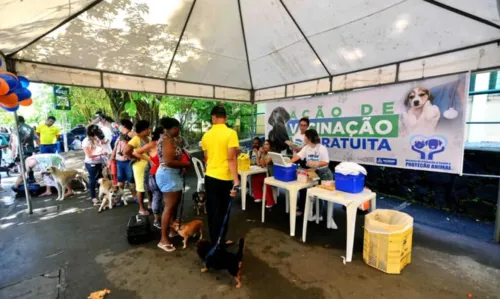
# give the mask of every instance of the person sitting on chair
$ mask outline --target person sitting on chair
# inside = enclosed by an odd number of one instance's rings
[[[65,168],[63,158],[57,154],[38,154],[29,157],[25,159],[25,168],[26,173],[36,170],[41,172],[44,182],[46,185],[46,191],[39,196],[51,196],[52,194],[51,187],[56,185],[51,176],[45,173],[46,169],[50,166],[54,166],[63,169]],[[21,172],[18,177],[15,183],[12,188],[15,192],[23,182],[23,176]],[[70,184],[66,185],[67,191],[65,196],[69,196],[73,194],[73,191]]]
[[[269,140],[266,140],[263,147],[259,150],[257,158],[257,165],[264,168],[267,167],[270,176],[273,176],[272,160],[269,154],[271,148]],[[266,173],[261,173],[259,174],[254,174],[251,180],[254,196],[255,202],[260,203],[263,197],[263,190],[264,180],[266,177]],[[268,185],[266,189],[266,208],[270,208],[274,206],[274,200],[273,196],[272,187]]]

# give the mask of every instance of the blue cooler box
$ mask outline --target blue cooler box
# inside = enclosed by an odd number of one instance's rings
[[[293,164],[290,166],[273,165],[274,177],[277,180],[287,182],[293,181],[297,180],[297,164]]]
[[[365,175],[361,173],[357,175],[345,175],[336,172],[335,175],[335,186],[336,190],[337,190],[349,193],[359,193],[363,191],[365,184]]]

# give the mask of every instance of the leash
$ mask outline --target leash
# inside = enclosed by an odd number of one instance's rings
[[[179,215],[177,218],[179,221],[179,230],[182,226],[182,218],[184,202],[185,195],[186,179],[186,175],[187,174],[183,173],[183,184],[181,198],[181,206]],[[181,158],[181,161],[186,161],[186,160],[191,162],[191,156],[186,152],[188,151],[183,150],[183,154]]]
[[[185,194],[186,178],[184,173],[183,175],[183,184],[181,198],[181,204],[179,216],[177,218],[179,221],[179,230],[182,226],[182,220],[183,210]]]
[[[211,249],[205,257],[204,260],[206,261],[209,257],[213,255],[218,248],[219,250],[221,240],[224,232],[224,230],[228,220],[232,205],[233,198],[231,195],[228,206],[222,225],[220,233],[218,239],[216,243]],[[236,185],[235,187],[234,185],[233,190],[237,190]]]

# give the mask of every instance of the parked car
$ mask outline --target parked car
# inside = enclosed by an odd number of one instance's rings
[[[86,136],[86,127],[82,125],[80,125],[70,130],[68,133],[72,133],[74,136],[78,136],[82,141]]]
[[[86,127],[82,125],[80,125],[72,129],[66,133],[67,137],[68,147],[74,140],[77,135],[82,142],[85,137],[86,137]],[[114,145],[119,136],[119,132],[117,131],[113,131],[113,137],[111,141],[111,147],[114,148]],[[63,135],[61,135],[58,141],[62,144],[64,143]]]

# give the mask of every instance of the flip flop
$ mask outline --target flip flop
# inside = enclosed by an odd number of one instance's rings
[[[176,250],[176,248],[171,244],[164,244],[158,243],[157,247],[167,252],[172,252]]]

